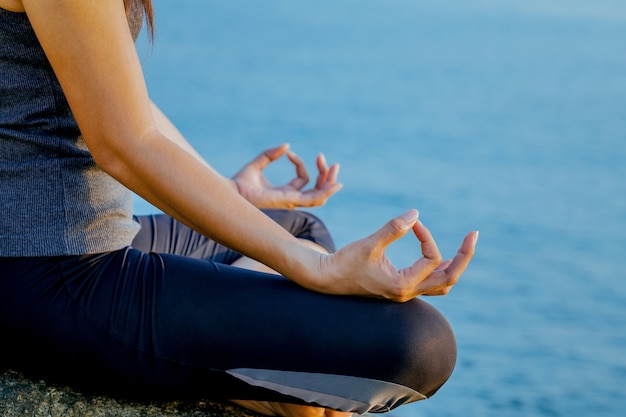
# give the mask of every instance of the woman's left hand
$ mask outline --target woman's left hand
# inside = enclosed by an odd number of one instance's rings
[[[301,158],[289,150],[289,145],[285,144],[264,151],[235,174],[232,179],[236,185],[240,194],[258,208],[285,208],[292,209],[298,207],[312,207],[324,205],[330,196],[342,188],[342,184],[336,182],[339,169],[338,163],[328,167],[323,154],[318,155],[316,162],[318,171],[318,175],[314,187],[307,190],[303,190],[309,180],[308,172]],[[273,186],[263,174],[263,170],[271,163],[284,155],[286,155],[290,162],[295,166],[296,176],[287,184],[280,186]]]

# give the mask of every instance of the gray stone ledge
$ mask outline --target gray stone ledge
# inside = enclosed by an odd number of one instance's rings
[[[259,417],[260,415],[230,404],[200,401],[194,402],[152,402],[148,403],[132,402],[100,396],[89,396],[67,387],[47,384],[43,381],[33,381],[16,372],[0,369],[0,417]]]

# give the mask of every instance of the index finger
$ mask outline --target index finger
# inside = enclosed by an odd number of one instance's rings
[[[413,227],[414,234],[420,242],[421,246],[422,258],[418,259],[409,269],[409,273],[422,275],[426,270],[426,276],[432,272],[442,262],[442,257],[437,245],[429,230],[418,220]]]
[[[302,159],[293,152],[289,151],[291,152],[287,152],[287,157],[292,163],[295,167],[296,171],[296,178],[295,178],[289,182],[290,186],[297,190],[301,190],[309,181],[309,175],[305,165]]]
[[[431,288],[428,290],[437,289],[449,288],[456,283],[469,264],[475,252],[475,247],[479,233],[475,231],[470,233],[465,237],[461,246],[457,253],[452,260],[450,260],[445,268],[436,269],[428,278]],[[426,289],[423,293],[428,293]]]

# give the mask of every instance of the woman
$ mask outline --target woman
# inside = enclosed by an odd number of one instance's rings
[[[0,0],[0,199],[3,213],[0,228],[0,327],[5,339],[2,357],[10,366],[89,389],[134,397],[228,399],[270,416],[337,416],[385,410],[432,395],[448,378],[455,363],[455,341],[446,319],[416,296],[447,294],[473,257],[478,232],[468,233],[454,259],[443,263],[435,242],[413,209],[390,221],[378,231],[335,252],[332,241],[319,219],[291,208],[321,205],[342,186],[337,182],[338,165],[328,166],[321,155],[317,161],[318,174],[314,188],[303,191],[309,177],[301,160],[284,145],[265,151],[229,180],[219,175],[193,150],[149,98],[133,42],[144,18],[152,25],[150,0]],[[423,256],[411,266],[398,270],[385,257],[385,247],[412,230],[421,243]],[[297,177],[282,187],[272,187],[261,173],[268,164],[285,154],[295,166]],[[130,189],[168,214],[132,218]]]

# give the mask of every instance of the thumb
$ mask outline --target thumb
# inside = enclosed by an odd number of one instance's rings
[[[391,244],[391,243],[407,234],[413,227],[417,221],[418,217],[418,210],[412,209],[399,216],[388,221],[385,225],[371,236],[381,245],[385,247]]]

